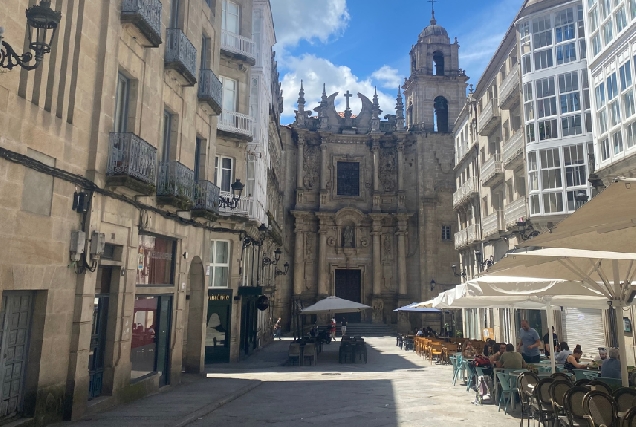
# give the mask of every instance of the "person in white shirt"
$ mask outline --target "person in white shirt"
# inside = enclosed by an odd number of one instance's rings
[[[572,354],[572,352],[569,348],[568,344],[565,342],[563,342],[559,344],[560,351],[555,355],[555,363],[560,364],[564,364],[566,361],[568,356]]]

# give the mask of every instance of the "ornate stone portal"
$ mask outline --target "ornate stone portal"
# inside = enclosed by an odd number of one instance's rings
[[[403,331],[419,326],[422,318],[394,312],[398,306],[431,298],[430,280],[442,286],[457,284],[450,266],[457,261],[452,241],[442,241],[442,227],[456,223],[452,207],[452,194],[454,190],[453,160],[454,146],[452,135],[430,125],[429,120],[434,114],[435,100],[441,96],[448,101],[447,117],[439,118],[452,123],[457,105],[464,102],[466,83],[457,67],[457,46],[451,44],[442,28],[431,22],[418,41],[414,56],[437,49],[449,59],[444,63],[450,68],[432,77],[432,66],[418,63],[404,86],[409,98],[408,105],[416,104],[417,114],[409,114],[406,126],[404,104],[399,88],[394,114],[385,115],[382,121],[377,93],[371,99],[358,92],[362,110],[356,115],[352,110],[351,93],[345,91],[345,112],[335,111],[337,92],[328,96],[324,85],[320,103],[314,110],[318,117],[305,110],[304,92],[301,85],[295,124],[282,129],[287,153],[296,154],[296,172],[288,174],[288,188],[297,188],[289,209],[295,219],[296,247],[293,269],[294,279],[293,300],[306,306],[328,295],[345,296],[373,307],[362,314],[362,321],[395,324]],[[419,90],[422,81],[426,81],[426,90]]]

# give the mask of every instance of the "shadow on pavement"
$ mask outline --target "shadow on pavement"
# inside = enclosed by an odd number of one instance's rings
[[[389,351],[380,351],[367,342],[367,351],[368,355],[366,364],[362,361],[358,360],[354,363],[339,364],[339,352],[340,340],[324,346],[317,358],[317,364],[313,366],[293,366],[288,363],[288,348],[291,341],[276,341],[244,361],[234,364],[218,364],[206,366],[206,372],[211,373],[261,372],[317,372],[321,371],[338,372],[349,372],[353,371],[368,372],[388,372],[407,369],[422,370],[427,368],[416,364],[407,359],[413,352],[400,350],[397,346]]]
[[[337,426],[394,427],[398,426],[397,410],[393,387],[390,380],[324,380],[320,381],[268,381],[242,397],[214,411],[209,415],[189,425],[195,427],[223,426],[260,427],[265,425],[274,427],[309,426]]]

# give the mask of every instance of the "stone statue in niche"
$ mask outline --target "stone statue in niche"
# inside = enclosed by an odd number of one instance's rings
[[[350,226],[345,226],[343,230],[342,242],[342,246],[345,248],[353,248],[355,247],[354,238],[354,230],[353,226],[348,225]]]

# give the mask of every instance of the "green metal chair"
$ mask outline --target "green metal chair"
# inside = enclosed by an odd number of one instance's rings
[[[504,403],[504,413],[507,414],[508,406],[514,396],[515,390],[510,384],[510,374],[505,372],[497,372],[497,377],[499,381],[501,388],[501,393],[499,396],[498,409],[498,413],[501,409],[502,399]]]

